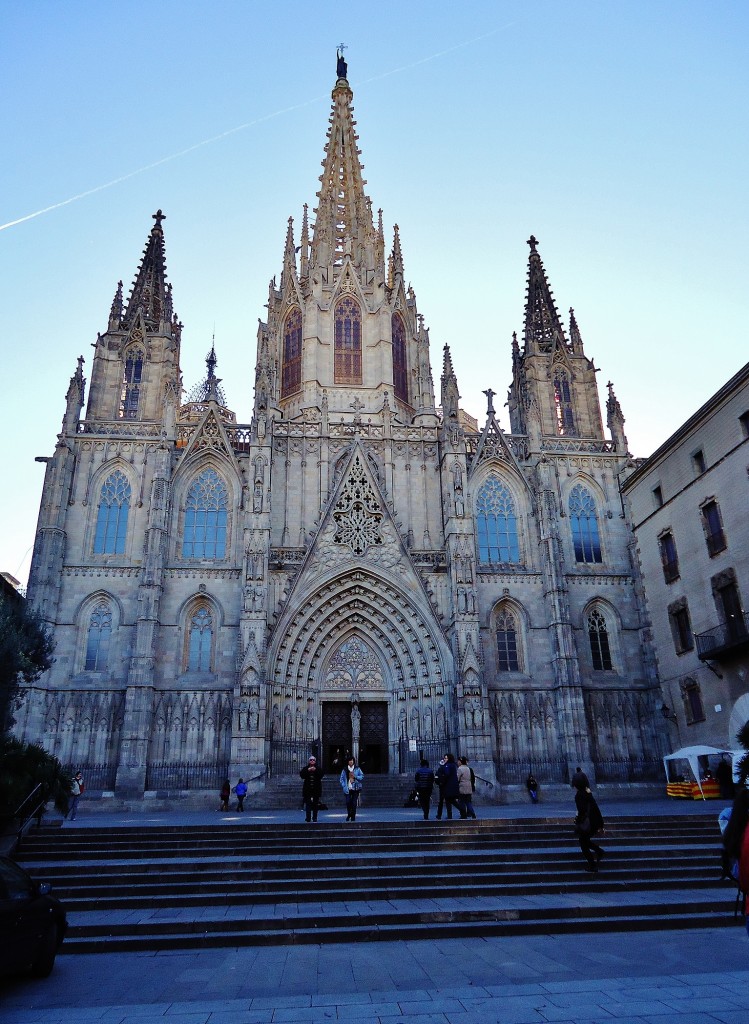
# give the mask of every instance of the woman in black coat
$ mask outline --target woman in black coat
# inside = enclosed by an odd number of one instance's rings
[[[604,851],[597,843],[593,842],[593,838],[604,826],[604,821],[596,801],[587,785],[587,780],[579,779],[573,780],[573,785],[576,791],[575,796],[575,801],[577,813],[575,819],[575,829],[579,842],[580,848],[586,860],[586,870],[593,873],[598,872],[598,864],[604,855]]]

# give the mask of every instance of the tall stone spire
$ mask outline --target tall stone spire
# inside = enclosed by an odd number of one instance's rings
[[[575,316],[574,310],[571,306],[569,310],[570,322],[570,345],[573,352],[580,355],[584,354],[584,349],[581,334]]]
[[[121,279],[118,283],[114,298],[111,306],[109,320],[109,330],[117,330],[121,322],[123,306],[123,283]]]
[[[530,248],[525,316],[525,351],[527,355],[534,352],[551,353],[557,348],[567,348],[565,336],[541,258],[537,250],[538,241],[532,234],[528,241]]]
[[[449,345],[445,345],[443,351],[443,370],[441,378],[441,403],[444,421],[459,419],[459,394],[457,380],[453,367]]]
[[[160,209],[153,216],[155,223],[150,233],[122,320],[122,326],[127,330],[140,310],[147,329],[158,330],[161,323],[171,320],[171,297],[168,293],[164,240],[162,224],[165,216]]]
[[[623,454],[628,453],[628,441],[624,429],[625,418],[624,418],[620,404],[614,392],[613,384],[610,380],[607,384],[608,394],[606,406],[607,412],[607,424],[618,453]]]
[[[338,78],[332,93],[333,106],[329,122],[323,167],[312,244],[313,265],[325,267],[340,266],[345,256],[350,255],[355,265],[374,268],[376,233],[372,219],[371,204],[364,191],[365,180],[363,179],[351,102],[353,95],[346,77],[347,67],[339,51],[338,66]]]

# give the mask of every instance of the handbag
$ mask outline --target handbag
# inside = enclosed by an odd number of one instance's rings
[[[591,823],[589,815],[586,815],[581,821],[575,823],[575,830],[576,834],[584,836],[591,836]]]

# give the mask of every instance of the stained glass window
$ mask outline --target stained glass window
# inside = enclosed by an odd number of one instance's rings
[[[395,314],[392,320],[392,343],[394,390],[396,398],[408,403],[408,373],[406,349],[406,335],[404,322],[400,314]]]
[[[143,367],[144,355],[142,349],[131,349],[126,355],[121,389],[120,418],[127,419],[136,419],[138,412]]]
[[[211,653],[213,633],[213,625],[210,613],[206,607],[202,606],[193,613],[190,621],[189,634],[188,671],[195,672],[207,672],[211,670]]]
[[[602,563],[602,558],[597,513],[595,501],[590,492],[582,484],[576,484],[572,489],[569,499],[570,524],[576,561],[580,563]]]
[[[509,490],[496,476],[490,476],[479,490],[476,505],[479,557],[480,563],[518,563],[520,559],[517,520],[514,504]]]
[[[606,621],[600,611],[594,610],[588,617],[588,631],[593,665],[593,669],[599,671],[612,671],[612,663],[608,631]]]
[[[225,483],[214,469],[210,468],[203,471],[191,485],[188,492],[185,511],[182,552],[183,558],[221,559],[225,557],[228,510],[228,493]]]
[[[570,380],[565,370],[557,369],[554,373],[553,379],[557,426],[558,435],[575,436],[575,427],[570,384]]]
[[[94,540],[94,554],[121,554],[125,551],[131,487],[123,472],[117,470],[106,479],[101,491]]]
[[[86,671],[106,671],[108,666],[110,642],[112,627],[112,616],[110,608],[104,601],[96,606],[90,617],[87,638],[85,662],[84,667]]]
[[[362,324],[360,307],[352,297],[345,297],[339,301],[335,308],[335,336],[334,375],[335,383],[352,384],[361,384],[361,330]]]
[[[518,636],[517,621],[513,613],[504,608],[498,615],[496,621],[496,634],[498,653],[498,668],[499,672],[519,671],[520,666],[518,652]]]
[[[284,326],[282,385],[282,397],[286,397],[298,391],[301,386],[302,340],[302,317],[300,308],[294,307],[287,315]]]

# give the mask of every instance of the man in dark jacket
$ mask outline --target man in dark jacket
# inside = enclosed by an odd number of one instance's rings
[[[427,760],[422,758],[420,762],[420,766],[415,773],[415,786],[419,804],[423,812],[424,820],[428,820],[429,814],[430,801],[434,783],[434,774]]]
[[[300,776],[303,780],[303,790],[302,794],[305,811],[305,820],[314,822],[318,821],[318,812],[322,791],[322,783],[323,773],[317,765],[316,756],[310,756],[307,766],[301,769]]]
[[[460,804],[459,793],[459,786],[456,763],[454,755],[450,753],[446,755],[446,760],[443,767],[444,771],[444,783],[442,787],[442,791],[444,795],[448,821],[452,819],[452,810],[454,806],[457,809],[461,818],[467,817]]]

